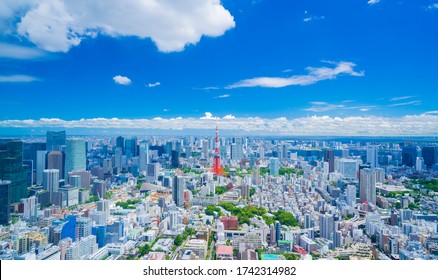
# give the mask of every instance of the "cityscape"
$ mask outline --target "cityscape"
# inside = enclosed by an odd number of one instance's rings
[[[135,260],[179,261],[186,260],[238,260],[275,260],[277,265],[296,260],[381,260],[438,260],[438,31],[438,0],[396,1],[377,0],[287,1],[249,0],[127,0],[123,1],[1,0],[0,8],[0,260],[11,260],[11,271],[16,273],[15,260]],[[230,274],[247,270],[229,266]]]
[[[217,126],[208,137],[193,136],[179,137],[84,137],[67,135],[66,131],[47,131],[46,137],[4,138],[0,140],[0,194],[1,202],[0,259],[38,260],[264,260],[336,259],[343,260],[438,260],[438,146],[435,138],[410,141],[353,139],[349,141],[242,137],[221,137]]]

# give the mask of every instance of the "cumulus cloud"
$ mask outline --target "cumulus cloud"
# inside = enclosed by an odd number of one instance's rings
[[[368,3],[369,5],[373,5],[378,3],[381,1],[379,0],[369,0]]]
[[[151,87],[149,88],[153,87],[156,87],[162,84],[159,82],[155,82],[157,83],[150,83],[145,86],[147,87]]]
[[[0,26],[6,26],[14,32],[26,38],[40,48],[52,52],[66,52],[71,48],[80,44],[82,40],[95,37],[100,34],[114,37],[131,36],[142,39],[149,38],[154,42],[160,51],[167,52],[180,51],[184,49],[186,45],[198,43],[202,36],[218,37],[222,35],[228,30],[235,27],[234,17],[222,5],[220,0],[187,0],[183,1],[167,0],[127,0],[123,1],[113,0],[98,1],[78,0],[73,1],[65,0],[3,0],[0,4]]]
[[[221,118],[218,117],[214,117],[212,113],[208,112],[205,112],[205,115],[199,119],[204,120],[217,120]]]
[[[159,129],[174,130],[195,129],[208,130],[217,125],[223,130],[236,130],[243,131],[249,134],[257,135],[340,136],[413,136],[417,135],[426,136],[438,136],[438,110],[418,115],[409,115],[398,117],[361,116],[353,117],[345,117],[313,116],[292,119],[282,118],[271,119],[256,117],[241,118],[228,115],[224,117],[215,117],[210,113],[206,113],[204,117],[198,118],[168,118],[138,119],[98,118],[74,120],[64,120],[56,118],[44,118],[37,120],[8,120],[0,121],[0,128],[41,128],[62,127],[66,129],[77,128],[126,129]]]
[[[114,77],[113,78],[113,79],[116,84],[123,85],[129,85],[131,84],[131,80],[127,77],[118,75]]]
[[[327,80],[335,79],[338,75],[360,76],[364,76],[364,71],[356,72],[353,68],[357,65],[351,62],[340,62],[336,63],[332,62],[326,62],[334,65],[331,67],[321,67],[317,68],[311,67],[307,67],[308,75],[296,75],[289,77],[284,78],[282,77],[259,77],[248,79],[242,80],[227,87],[229,89],[245,87],[256,87],[279,88],[289,86],[298,85],[302,86],[314,84],[320,81]]]
[[[0,83],[25,83],[37,81],[41,80],[39,78],[27,75],[11,75],[9,76],[0,76]]]

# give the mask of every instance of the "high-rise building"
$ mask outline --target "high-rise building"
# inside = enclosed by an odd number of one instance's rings
[[[329,173],[334,172],[335,168],[334,163],[334,151],[332,150],[325,150],[324,153],[324,161],[329,163]]]
[[[149,147],[148,142],[144,141],[141,141],[139,147],[139,167],[140,171],[146,171],[146,166],[149,162]]]
[[[156,182],[154,181],[158,180],[159,169],[160,167],[159,163],[149,163],[151,164],[147,164],[146,177],[146,182],[151,183]]]
[[[134,137],[130,139],[127,139],[125,142],[125,153],[128,159],[134,157],[136,157],[138,153],[137,148],[137,139],[138,138]]]
[[[281,234],[281,226],[282,226],[280,222],[278,221],[276,221],[275,226],[275,231],[276,239],[277,245],[281,239],[282,241]]]
[[[176,150],[172,150],[171,155],[171,167],[174,168],[178,168],[179,164],[179,155],[177,151]]]
[[[270,175],[274,176],[278,176],[279,174],[280,163],[278,158],[271,158],[270,161],[269,169],[270,171]]]
[[[50,151],[55,150],[61,150],[61,147],[66,145],[66,132],[64,131],[47,131],[46,136],[46,150]]]
[[[63,178],[67,178],[67,176],[68,172],[82,170],[86,170],[86,156],[85,143],[83,140],[75,139],[69,139],[66,144],[65,161],[65,177]]]
[[[356,197],[357,193],[356,186],[354,185],[347,185],[346,192],[346,201],[349,206],[354,208],[356,203]]]
[[[46,168],[47,169],[58,169],[60,172],[60,179],[64,179],[65,173],[64,174],[65,162],[64,160],[65,158],[62,152],[60,151],[51,151],[47,153]]]
[[[416,159],[419,154],[419,151],[417,146],[411,145],[407,145],[402,148],[402,165],[408,166],[410,167],[414,167],[416,163]]]
[[[105,198],[106,193],[105,182],[106,181],[95,180],[93,183],[93,195],[97,196],[102,199]]]
[[[320,236],[329,240],[333,240],[332,235],[333,237],[334,227],[334,223],[333,216],[330,214],[320,214],[319,218],[319,222]]]
[[[379,147],[376,145],[371,145],[367,146],[367,163],[369,163],[372,169],[373,168],[379,167],[378,160],[378,151]]]
[[[10,198],[12,203],[20,202],[21,199],[27,197],[28,166],[23,165],[23,142],[14,140],[7,142],[6,146],[7,150],[0,151],[0,179],[10,181]]]
[[[119,171],[122,167],[122,164],[123,150],[121,147],[116,147],[114,157],[115,155],[115,161],[114,165]]]
[[[365,168],[360,171],[360,199],[362,203],[365,202],[371,203],[376,206],[376,175],[375,170],[367,168]]]
[[[46,168],[47,169],[46,163],[46,159],[47,151],[43,150],[39,150],[41,151],[37,151],[36,170],[36,184],[38,185],[42,185],[43,181],[43,172]]]
[[[49,192],[50,200],[51,203],[53,200],[53,193],[58,192],[59,186],[59,170],[57,169],[45,169],[43,173],[43,188]]]
[[[0,180],[0,225],[5,225],[9,224],[10,220],[10,216],[11,192],[11,182],[6,180]]]
[[[337,166],[337,171],[342,174],[344,178],[351,179],[357,179],[358,163],[356,160],[350,159],[341,158],[341,159],[336,160]]]
[[[175,176],[173,177],[172,188],[172,197],[174,201],[177,206],[182,206],[184,203],[184,196],[185,182],[185,178],[182,176]]]
[[[433,166],[436,163],[438,163],[438,146],[427,146],[422,148],[422,156],[424,160],[425,165],[429,168]]]
[[[425,166],[424,159],[421,157],[417,157],[416,160],[416,170],[420,172],[424,169],[424,164]]]
[[[86,218],[82,217],[83,218],[78,218],[76,222],[77,230],[77,234],[78,240],[79,240],[92,234],[92,221],[90,218]]]
[[[385,181],[385,169],[381,168],[374,168],[374,172],[376,173],[376,183],[384,183]]]
[[[119,135],[116,139],[116,147],[121,148],[122,150],[122,154],[126,153],[125,152],[125,141],[124,137],[120,136]]]

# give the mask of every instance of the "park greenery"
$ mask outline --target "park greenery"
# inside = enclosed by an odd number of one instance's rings
[[[195,230],[191,228],[186,227],[184,232],[182,235],[178,234],[175,238],[174,240],[174,244],[175,246],[179,246],[190,236],[196,233],[196,230]]]
[[[220,195],[226,192],[227,190],[226,186],[216,186],[215,191],[216,194],[219,195]]]
[[[422,185],[422,187],[428,190],[435,191],[433,192],[438,192],[438,180],[434,179],[430,180],[422,179],[415,179],[411,181],[414,184],[418,184]]]
[[[128,200],[125,202],[118,202],[117,201],[116,206],[119,206],[123,208],[124,209],[134,209],[136,208],[135,205],[136,204],[142,201],[140,200]]]
[[[268,225],[273,224],[278,220],[282,225],[291,226],[299,226],[299,224],[296,220],[292,213],[287,212],[283,210],[278,210],[280,211],[270,213],[271,215],[266,214],[268,213],[266,209],[262,207],[253,206],[237,207],[234,204],[226,202],[222,202],[218,204],[233,215],[237,217],[240,224],[247,223],[249,226],[250,222],[250,218],[257,216],[261,216]]]
[[[105,198],[108,199],[112,198],[113,194],[113,192],[112,191],[108,191],[107,193],[106,191]]]
[[[85,202],[88,203],[96,202],[100,199],[99,198],[98,196],[91,195],[87,201]]]

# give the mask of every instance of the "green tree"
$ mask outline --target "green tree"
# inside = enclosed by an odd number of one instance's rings
[[[182,244],[183,240],[182,236],[178,234],[175,238],[174,240],[174,244],[177,246],[183,245]]]

